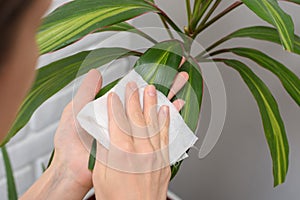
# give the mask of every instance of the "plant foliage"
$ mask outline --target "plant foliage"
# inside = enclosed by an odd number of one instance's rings
[[[192,130],[196,130],[202,101],[203,83],[200,67],[203,60],[211,62],[216,61],[224,63],[239,73],[253,95],[259,107],[267,143],[268,143],[273,163],[274,187],[285,182],[289,161],[289,147],[286,133],[277,102],[268,88],[260,78],[248,67],[240,61],[231,59],[224,59],[217,57],[223,53],[230,53],[250,59],[277,76],[286,90],[297,104],[300,105],[300,82],[298,77],[282,63],[258,50],[245,47],[212,50],[217,48],[224,42],[229,42],[235,38],[249,38],[277,43],[289,51],[300,55],[300,37],[294,33],[294,26],[292,18],[281,8],[278,0],[247,0],[237,1],[217,14],[216,10],[224,0],[195,0],[192,6],[190,0],[185,0],[186,10],[188,21],[186,26],[181,28],[152,0],[75,0],[58,8],[46,17],[37,35],[37,39],[40,49],[41,55],[46,53],[55,51],[70,45],[90,34],[94,34],[106,31],[126,31],[135,33],[152,42],[154,46],[142,53],[117,47],[99,49],[87,52],[81,52],[55,62],[43,67],[37,71],[37,77],[35,83],[23,104],[16,120],[2,146],[6,144],[28,121],[34,112],[43,102],[70,83],[79,75],[83,75],[90,69],[99,67],[115,59],[126,56],[140,56],[135,65],[136,69],[148,83],[155,83],[158,89],[166,95],[169,89],[163,86],[170,86],[175,76],[178,71],[186,71],[190,76],[189,83],[178,93],[177,98],[185,99],[186,103],[181,113],[182,117]],[[236,30],[211,44],[204,52],[200,52],[195,58],[190,55],[189,50],[192,44],[191,40],[180,40],[157,41],[150,36],[126,22],[148,12],[157,13],[166,28],[170,28],[193,39],[201,38],[201,33],[222,18],[242,5],[246,6],[260,18],[270,24],[270,26],[253,26]],[[172,178],[176,174],[179,168],[180,163],[172,168]],[[89,59],[89,63],[83,63],[91,52],[93,56]],[[300,4],[299,0],[287,0],[286,2]],[[179,68],[183,56],[187,61]],[[173,37],[172,33],[168,31],[171,40]],[[91,158],[90,169],[94,164]],[[107,90],[103,90],[101,95],[108,91],[109,86]],[[114,81],[110,86],[114,85],[118,81]],[[194,92],[196,96],[190,96]]]

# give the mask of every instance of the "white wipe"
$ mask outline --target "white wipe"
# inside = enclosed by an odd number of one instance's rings
[[[198,138],[194,134],[185,123],[183,119],[175,107],[161,92],[157,91],[157,98],[158,106],[166,105],[169,106],[170,114],[169,141],[169,157],[171,165],[189,156],[185,152],[194,145]],[[82,128],[84,129],[100,143],[106,148],[109,149],[108,115],[107,112],[107,97],[109,93],[108,91],[105,95],[90,103],[85,106],[80,112],[77,117],[78,120]],[[143,100],[143,96],[144,88],[148,85],[138,73],[133,70],[128,74],[124,78],[120,80],[118,84],[110,90],[116,93],[124,104],[125,94],[125,89],[128,82],[135,81],[139,89],[140,97],[140,101],[142,105]]]

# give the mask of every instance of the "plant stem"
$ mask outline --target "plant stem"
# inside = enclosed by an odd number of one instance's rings
[[[222,50],[218,50],[208,54],[208,55],[201,57],[205,59],[209,57],[210,57],[224,53],[227,53],[231,51],[228,49],[220,49]]]
[[[208,8],[212,2],[214,0],[206,0],[204,1],[198,1],[202,4],[199,4],[199,3],[195,5],[197,7],[194,7],[194,12],[196,13],[193,13],[193,17],[191,21],[191,30],[193,33],[195,29],[200,20],[205,13]]]
[[[227,8],[212,19],[206,23],[198,27],[193,34],[192,38],[196,38],[196,36],[208,27],[214,23],[227,14],[239,6],[243,4],[241,1],[237,1],[231,5]]]
[[[169,35],[171,39],[174,39],[174,36],[171,31],[168,24],[167,23],[165,19],[161,16],[160,17],[160,18],[163,24]]]
[[[182,31],[170,18],[163,12],[164,13],[160,13],[160,14],[166,21],[176,32],[183,33]]]
[[[186,0],[186,8],[187,12],[188,24],[190,24],[192,12],[191,14],[191,7],[190,0]]]
[[[216,0],[215,2],[205,17],[200,24],[200,26],[206,23],[207,21],[216,9],[221,2],[221,0]]]
[[[149,4],[156,8],[159,11],[158,14],[163,17],[163,18],[175,31],[180,33],[183,34],[183,32],[172,20],[167,14],[156,5],[150,2],[149,3]]]
[[[194,58],[199,59],[202,57],[203,57],[203,55],[216,47],[228,40],[230,38],[227,36],[223,38],[214,43],[199,54]]]
[[[156,44],[159,42],[157,41],[149,35],[142,31],[138,29],[136,29],[139,33],[139,34],[145,38],[146,39],[155,44]]]

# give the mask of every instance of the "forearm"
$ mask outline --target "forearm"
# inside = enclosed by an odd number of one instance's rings
[[[59,165],[53,164],[46,171],[34,184],[20,199],[22,200],[43,199],[70,199],[74,200],[79,199],[81,200],[86,194],[90,189],[83,187],[75,181],[70,177],[68,175],[68,171]]]

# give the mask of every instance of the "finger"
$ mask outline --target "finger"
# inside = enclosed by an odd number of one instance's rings
[[[185,57],[182,57],[181,64],[180,62],[179,68],[185,63],[186,59]]]
[[[123,150],[127,151],[131,151],[133,146],[133,141],[131,136],[130,135],[130,128],[122,103],[119,98],[117,94],[111,92],[108,96],[108,108],[109,132],[111,145],[114,145],[114,147],[123,149]]]
[[[189,76],[187,72],[181,72],[179,73],[178,73],[173,82],[173,84],[171,88],[167,98],[170,100],[181,90],[179,89],[182,89],[184,85],[185,85],[189,78]]]
[[[150,85],[145,88],[144,93],[144,116],[148,131],[148,137],[154,149],[155,150],[159,149],[160,145],[159,125],[158,122],[157,110],[156,105],[157,107],[157,94],[155,86],[151,85]]]
[[[88,103],[94,100],[94,99],[96,95],[100,90],[102,86],[102,79],[101,75],[97,70],[93,69],[91,70],[90,70],[80,86],[73,100],[73,106],[75,114],[76,114]]]
[[[133,138],[134,147],[137,153],[146,153],[151,152],[153,151],[153,147],[150,141],[148,136],[148,132],[143,112],[140,105],[139,92],[137,86],[135,82],[131,82],[127,84],[126,89],[126,112],[127,116],[131,129],[132,138]]]
[[[168,161],[169,159],[168,155],[169,155],[168,149],[169,141],[169,130],[170,120],[169,107],[167,106],[162,106],[159,111],[158,113],[158,117],[160,129],[160,146],[165,159],[163,160]]]
[[[139,92],[137,86],[135,82],[131,82],[126,85],[125,99],[126,107],[126,114],[132,129],[132,132],[134,133],[138,133],[143,129],[141,128],[145,128],[145,122],[143,112],[141,108],[139,96]]]
[[[181,99],[178,99],[174,101],[173,104],[178,112],[179,111],[183,108],[184,104],[185,106],[185,101]]]

